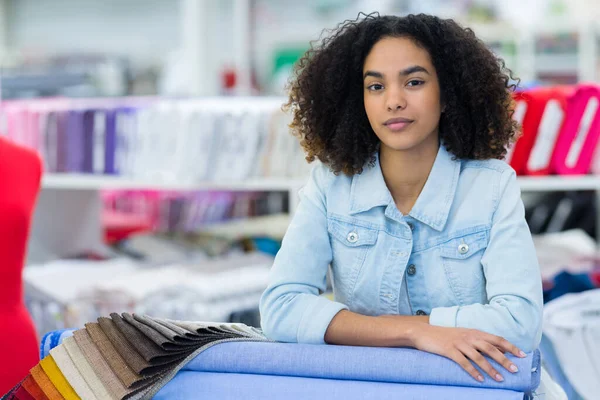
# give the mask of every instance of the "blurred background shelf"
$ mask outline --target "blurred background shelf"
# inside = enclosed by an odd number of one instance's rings
[[[87,190],[136,189],[157,190],[192,191],[213,190],[244,191],[287,191],[299,189],[306,181],[302,179],[276,178],[253,178],[243,181],[202,182],[193,183],[153,180],[139,180],[116,176],[64,173],[66,174],[46,174],[43,178],[42,185],[43,189],[60,190]]]
[[[86,190],[135,189],[158,190],[194,191],[211,190],[242,191],[296,191],[304,185],[307,179],[293,178],[253,178],[243,181],[206,182],[192,183],[152,180],[139,180],[116,176],[75,174],[58,174],[47,174],[43,177],[42,188],[52,190]],[[518,181],[522,191],[559,191],[582,190],[600,190],[600,177],[587,175],[585,176],[561,176],[519,177]]]
[[[526,177],[519,177],[518,180],[522,191],[560,191],[583,190],[600,190],[600,177],[596,176],[546,176],[534,177],[528,176]]]

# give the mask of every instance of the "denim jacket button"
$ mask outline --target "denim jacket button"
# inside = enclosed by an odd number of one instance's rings
[[[354,243],[357,242],[358,238],[358,234],[355,232],[350,232],[347,237],[347,239],[350,243]]]
[[[458,250],[460,254],[466,254],[468,252],[469,248],[469,246],[468,245],[463,243],[458,246]]]

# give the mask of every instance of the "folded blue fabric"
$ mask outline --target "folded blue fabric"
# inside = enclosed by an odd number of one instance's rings
[[[41,341],[40,346],[40,358],[43,359],[49,354],[50,350],[56,347],[62,343],[62,341],[68,337],[72,336],[75,329],[64,329],[62,330],[50,331],[44,335]]]
[[[504,375],[505,381],[500,383],[483,374],[486,379],[483,383],[477,382],[453,361],[440,356],[412,349],[398,348],[385,348],[300,344],[294,343],[240,342],[238,343],[223,343],[206,350],[185,366],[182,370],[209,372],[291,376],[300,377],[431,385],[473,387],[511,390],[524,393],[530,393],[538,387],[540,380],[540,356],[538,350],[522,359],[508,355],[508,357],[519,369],[518,373],[512,374],[492,360],[488,360]]]
[[[282,376],[184,371],[180,371],[176,376],[152,398],[156,400],[191,399],[200,398],[204,395],[216,399],[235,399],[252,400],[325,398],[350,400],[383,399],[423,400],[428,399],[463,400],[523,400],[523,393],[507,390],[466,387],[407,384],[398,384],[383,382],[353,381]]]

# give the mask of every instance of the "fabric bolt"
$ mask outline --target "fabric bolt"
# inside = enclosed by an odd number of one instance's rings
[[[42,367],[39,363],[31,369],[31,374],[37,384],[45,394],[49,400],[61,400],[65,398],[62,395],[53,384],[42,368]]]
[[[178,361],[184,358],[189,350],[177,353],[170,352],[162,348],[147,336],[146,332],[153,334],[159,334],[145,325],[135,321],[136,326],[130,323],[114,312],[111,317],[117,327],[142,356],[147,361],[154,365],[162,365]],[[137,329],[136,325],[140,325],[142,330]]]
[[[212,347],[186,365],[183,369],[204,372],[295,376],[313,378],[369,381],[399,383],[474,387],[513,390],[530,394],[540,384],[540,356],[538,350],[524,358],[507,355],[508,359],[518,367],[519,371],[515,374],[505,371],[503,375],[506,381],[498,382],[488,377],[482,384],[475,380],[457,364],[447,358],[413,349],[399,348],[379,348],[352,346],[320,345],[256,342],[231,342]],[[487,360],[499,371],[505,370],[492,359]]]
[[[46,374],[52,383],[60,393],[66,400],[79,400],[80,398],[66,379],[56,363],[52,355],[49,355],[40,361],[40,364]]]
[[[103,331],[98,323],[86,323],[85,327],[91,338],[94,343],[111,368],[125,386],[125,387],[130,388],[136,384],[144,380],[144,377],[138,374],[129,367],[123,358],[118,352],[109,339]]]
[[[118,399],[122,399],[134,391],[125,387],[125,386],[118,377],[104,358],[92,340],[87,330],[83,329],[75,332],[74,335],[76,342],[81,351],[89,363],[93,368],[95,373],[100,379],[113,398]]]
[[[232,341],[255,341],[261,339],[244,337],[238,337],[238,338],[218,340],[212,341],[198,348],[191,354],[169,371],[159,380],[147,389],[131,397],[130,400],[150,400],[170,381],[171,381],[184,366],[204,351],[215,345]],[[268,339],[264,339],[262,340],[268,341]]]
[[[28,375],[22,383],[22,385],[28,392],[31,396],[37,400],[48,400],[48,398],[33,378],[32,375]]]
[[[65,357],[71,361],[72,366],[66,366],[63,375],[69,382],[70,371],[77,370],[75,374],[95,395],[80,398],[132,400],[187,398],[194,397],[264,399],[280,397],[282,392],[292,398],[307,398],[325,393],[350,399],[386,397],[423,399],[428,398],[461,399],[521,399],[532,396],[542,400],[544,395],[536,397],[542,371],[539,352],[535,351],[523,359],[507,355],[520,371],[515,374],[504,372],[505,381],[500,383],[488,377],[482,384],[474,380],[462,368],[446,358],[412,349],[278,343],[265,336],[260,329],[234,323],[190,322],[130,315],[130,319],[172,344],[169,339],[151,326],[161,325],[170,337],[189,340],[196,346],[181,353],[181,346],[175,346],[170,350],[164,349],[125,319],[125,315],[112,314],[110,318],[99,318],[97,323],[86,324],[86,329],[75,331],[73,337],[67,337],[61,346],[50,350],[49,360],[56,358],[56,366],[70,365]],[[122,366],[130,368],[119,350],[133,353],[139,365],[155,366],[138,349],[134,341],[144,342],[147,349],[157,350],[165,354],[175,353],[179,360],[159,366],[164,370],[128,389],[112,369],[107,357],[119,355]],[[96,377],[96,385],[105,390],[106,397],[99,395],[89,382],[94,380],[89,376]],[[113,351],[102,351],[102,346],[108,345]],[[496,369],[504,370],[492,360],[489,360]]]
[[[20,388],[15,391],[14,396],[16,399],[21,400],[35,400],[35,398],[31,396],[23,386],[20,387]]]
[[[358,400],[369,399],[406,399],[417,400],[433,399],[456,400],[523,400],[523,394],[515,391],[505,390],[493,390],[469,387],[451,386],[446,387],[433,385],[429,386],[410,384],[395,384],[383,382],[348,381],[280,376],[273,376],[242,374],[198,373],[183,370],[178,376],[166,385],[153,399],[158,400],[165,400],[189,398],[237,399],[252,400],[260,400],[281,399],[284,392],[286,399],[314,399],[326,397],[333,399]]]
[[[70,385],[78,396],[83,399],[96,400],[97,398],[73,362],[67,351],[66,346],[62,345],[50,350],[50,354],[56,363],[58,367]]]
[[[63,344],[69,355],[72,361],[90,388],[99,400],[114,400],[117,398],[109,392],[95,372],[93,367],[89,363],[77,344],[75,338],[71,337],[65,339]]]
[[[157,369],[151,363],[145,360],[135,348],[119,330],[112,319],[104,317],[98,318],[98,322],[103,331],[130,368],[138,374],[147,376],[152,374]]]

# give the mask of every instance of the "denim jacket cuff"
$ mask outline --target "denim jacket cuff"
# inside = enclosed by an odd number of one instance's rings
[[[297,340],[299,343],[316,344],[326,344],[324,338],[327,329],[331,321],[339,311],[349,308],[342,303],[334,302],[326,298],[318,296],[310,306],[304,311],[297,335]]]
[[[432,309],[430,314],[429,321],[430,325],[440,326],[445,327],[456,327],[456,322],[458,309],[457,305],[453,307],[441,307]]]

